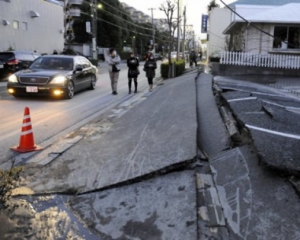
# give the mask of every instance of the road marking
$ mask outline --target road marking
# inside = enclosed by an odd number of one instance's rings
[[[280,97],[284,97],[288,98],[288,97],[281,95],[277,94],[273,94],[260,92],[252,92],[252,94],[263,95],[271,96]]]
[[[258,98],[256,97],[248,97],[246,98],[233,99],[226,101],[229,102],[241,101],[250,100],[255,100]]]
[[[287,133],[280,132],[267,129],[254,126],[246,124],[246,125],[248,128],[264,132],[269,133],[280,136],[284,137],[291,138],[295,139],[300,140],[300,135],[291,134]]]

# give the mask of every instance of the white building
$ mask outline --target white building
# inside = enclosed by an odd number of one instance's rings
[[[208,31],[207,54],[208,57],[215,57],[220,55],[220,52],[225,50],[226,48],[226,43],[225,39],[226,35],[223,34],[223,32],[230,23],[231,21],[231,12],[229,9],[225,8],[215,8],[210,12],[209,17],[209,22]]]
[[[0,31],[1,35],[0,42],[0,51],[11,50],[9,49],[20,50],[36,51],[39,53],[52,53],[55,49],[59,52],[63,50],[64,46],[64,17],[63,6],[62,6],[54,1],[32,0],[0,0]]]

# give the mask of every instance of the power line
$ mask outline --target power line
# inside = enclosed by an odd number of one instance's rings
[[[228,9],[236,15],[240,17],[244,22],[248,23],[248,26],[252,26],[253,27],[259,31],[275,39],[277,39],[283,42],[290,45],[291,46],[295,47],[295,45],[293,44],[289,44],[288,42],[284,41],[281,40],[280,38],[273,35],[267,32],[253,24],[238,13],[230,7],[225,3],[224,2],[223,0],[220,0]]]
[[[153,29],[151,28],[144,27],[134,23],[127,20],[125,20],[125,19],[115,15],[114,14],[107,11],[108,10],[101,9],[101,11],[103,11],[117,18],[130,24],[139,28],[145,29],[148,30],[153,31]],[[125,11],[123,11],[117,8],[112,6],[112,5],[105,3],[107,2],[101,2],[120,12],[123,14],[124,14],[130,17],[131,19],[131,16]],[[164,35],[167,36],[167,34],[163,32],[160,33]],[[83,1],[89,4],[91,3],[85,0]],[[144,34],[139,34],[142,35]]]
[[[126,30],[130,32],[134,33],[138,35],[141,35],[151,37],[151,35],[139,33],[135,31],[131,30],[128,29],[115,24],[107,21],[101,18],[97,17],[97,20],[100,20],[114,26],[124,30]],[[85,12],[81,11],[82,14],[90,16],[91,15]]]
[[[101,11],[103,11],[111,15],[112,15],[117,18],[121,19],[121,20],[129,23],[137,27],[142,28],[148,30],[153,30],[150,28],[144,27],[134,23],[127,20],[125,20],[125,19],[115,15],[104,9],[101,9]],[[104,2],[102,3],[104,3],[111,7],[112,8],[117,10],[123,14],[124,14],[131,18],[132,17],[125,12],[126,11],[121,11],[121,10],[114,7]],[[88,2],[85,0],[84,0],[84,2]]]

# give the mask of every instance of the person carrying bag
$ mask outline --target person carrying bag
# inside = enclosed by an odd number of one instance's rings
[[[139,68],[139,62],[137,58],[135,57],[134,53],[130,53],[130,55],[128,59],[127,58],[128,74],[128,82],[129,94],[131,94],[131,91],[132,79],[134,79],[134,83],[135,87],[134,93],[137,93],[137,87],[138,85],[137,80],[139,73],[140,75]]]
[[[153,88],[153,80],[155,76],[155,70],[157,67],[156,61],[153,54],[151,53],[150,52],[149,57],[146,61],[144,65],[144,71],[146,72],[146,76],[148,80],[149,87],[149,91],[151,92]]]

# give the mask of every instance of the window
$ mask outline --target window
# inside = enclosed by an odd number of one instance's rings
[[[274,29],[274,34],[275,38],[273,42],[273,48],[290,49],[300,49],[300,27],[288,26],[275,26]]]
[[[15,29],[19,29],[19,21],[13,21],[13,28]]]
[[[22,22],[22,30],[26,31],[27,29],[27,22]]]

